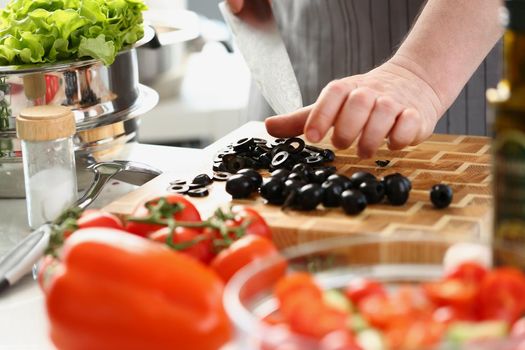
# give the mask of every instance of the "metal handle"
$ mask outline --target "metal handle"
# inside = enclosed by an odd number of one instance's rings
[[[123,170],[125,166],[122,164],[112,162],[108,163],[98,163],[93,166],[93,170],[95,174],[94,180],[90,187],[87,189],[85,193],[74,205],[80,208],[84,209],[90,205],[96,198],[100,193],[104,186],[118,173]]]

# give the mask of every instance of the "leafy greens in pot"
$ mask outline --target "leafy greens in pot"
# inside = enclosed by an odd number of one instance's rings
[[[11,0],[5,8],[0,11],[0,65],[14,65],[52,63],[59,61],[86,57],[98,59],[108,65],[114,61],[116,55],[123,47],[133,44],[144,36],[142,11],[147,8],[142,0]]]

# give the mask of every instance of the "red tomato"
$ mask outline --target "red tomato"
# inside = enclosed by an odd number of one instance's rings
[[[474,304],[479,293],[479,289],[477,285],[463,281],[459,279],[449,279],[434,282],[426,283],[422,285],[423,290],[430,300],[434,302],[436,305],[443,306],[454,306],[462,308],[469,308]]]
[[[512,268],[501,268],[490,271],[483,280],[480,286],[480,308],[482,319],[490,319],[503,320],[512,323],[519,319],[525,312],[525,278],[523,274],[520,270]]]
[[[214,256],[212,240],[207,236],[192,228],[180,227],[176,227],[173,233],[171,241],[168,241],[172,230],[168,227],[164,227],[159,230],[154,232],[147,237],[154,241],[167,244],[174,249],[190,256],[206,264],[207,264],[212,260]]]
[[[99,210],[93,209],[88,209],[83,212],[77,222],[79,229],[94,227],[100,227],[113,228],[121,230],[123,229],[123,225],[121,220],[113,214]]]
[[[487,273],[487,269],[479,264],[474,262],[468,262],[468,261],[459,265],[453,270],[448,273],[445,277],[447,279],[458,279],[468,283],[472,283],[479,284],[483,280]]]
[[[212,269],[216,271],[219,276],[226,282],[240,269],[252,261],[269,257],[277,254],[277,250],[274,244],[270,241],[260,236],[251,235],[247,235],[234,242],[230,247],[220,252],[212,261],[210,265]]]
[[[512,325],[511,334],[514,337],[524,337],[525,335],[525,317],[523,317],[518,320]]]
[[[308,291],[297,293],[294,298],[288,298],[287,302],[293,303],[293,307],[287,307],[286,315],[283,315],[289,323],[290,329],[297,333],[313,337],[319,339],[334,331],[343,330],[347,329],[348,315],[346,312],[327,306],[322,299],[312,298]]]
[[[349,331],[339,330],[330,333],[323,337],[321,341],[319,346],[321,350],[362,350],[354,337]]]
[[[380,295],[385,296],[386,292],[382,284],[377,281],[364,278],[355,278],[350,281],[347,286],[345,290],[345,294],[349,300],[350,300],[356,305],[369,296],[374,295]]]
[[[234,221],[236,227],[249,220],[249,224],[246,230],[246,234],[249,234],[261,236],[270,240],[272,240],[272,234],[270,229],[268,225],[264,219],[257,211],[252,208],[247,207],[243,206],[234,206],[231,211],[235,214]]]
[[[294,298],[297,293],[304,292],[308,291],[311,296],[316,299],[322,299],[323,293],[321,289],[315,282],[311,274],[304,272],[295,272],[297,273],[290,274],[279,280],[274,289],[274,294],[280,303],[284,303],[288,298]]]
[[[46,103],[50,103],[54,98],[60,87],[59,77],[52,75],[45,74],[47,75],[43,76],[45,77],[46,86],[45,99]]]
[[[434,310],[432,315],[432,319],[436,322],[443,324],[449,324],[456,321],[476,321],[477,319],[476,315],[475,310],[471,309],[467,309],[451,306],[441,306]]]
[[[49,288],[49,286],[53,279],[56,271],[60,265],[60,261],[54,257],[50,255],[45,255],[39,260],[37,267],[38,268],[37,273],[37,280],[43,292],[46,293]]]
[[[182,195],[172,194],[165,197],[157,198],[142,204],[136,208],[132,216],[138,218],[144,218],[150,215],[150,210],[145,206],[148,204],[158,205],[160,200],[164,198],[168,203],[166,212],[170,212],[171,210],[176,209],[176,205],[180,206],[179,210],[173,212],[171,216],[176,220],[188,222],[198,222],[202,220],[199,213],[195,206]],[[143,223],[128,221],[126,227],[127,231],[144,237],[153,232],[165,226],[162,225]],[[167,219],[166,215],[162,215],[162,219]]]

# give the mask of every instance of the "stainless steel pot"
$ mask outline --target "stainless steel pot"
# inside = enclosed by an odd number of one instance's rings
[[[185,45],[188,41],[194,40],[200,36],[200,29],[199,18],[194,12],[183,10],[149,10],[144,13],[144,20],[154,29],[155,33],[154,37],[146,44],[138,48],[139,71],[140,81],[146,84],[150,84],[155,82],[166,74],[172,72],[181,66],[187,49]]]
[[[0,67],[0,198],[24,197],[23,171],[20,144],[16,137],[15,118],[24,107],[47,104],[59,104],[71,107],[75,116],[77,127],[75,143],[79,181],[79,188],[83,188],[82,173],[84,167],[93,161],[114,159],[118,157],[118,151],[124,143],[135,141],[139,122],[135,118],[151,110],[158,102],[158,94],[153,90],[139,83],[136,48],[130,48],[118,54],[114,63],[105,67],[100,61],[94,60],[73,61],[58,64],[26,67]],[[153,35],[152,30],[146,30],[147,35],[139,44],[150,41]]]

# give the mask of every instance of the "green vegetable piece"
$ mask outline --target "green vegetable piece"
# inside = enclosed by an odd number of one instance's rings
[[[370,326],[366,320],[359,314],[356,313],[349,316],[347,326],[348,324],[348,328],[354,332],[360,332],[366,329],[370,328]]]
[[[324,303],[333,308],[347,313],[351,313],[353,309],[353,306],[346,296],[339,291],[334,289],[330,290],[324,291],[323,297]]]
[[[379,331],[374,329],[370,328],[357,333],[357,342],[361,348],[365,349],[382,350],[387,349],[383,338]]]
[[[497,339],[506,337],[509,330],[509,326],[507,322],[503,321],[484,321],[482,322],[456,322],[450,325],[445,338],[448,341],[454,344],[463,344],[469,341],[487,339]]]

